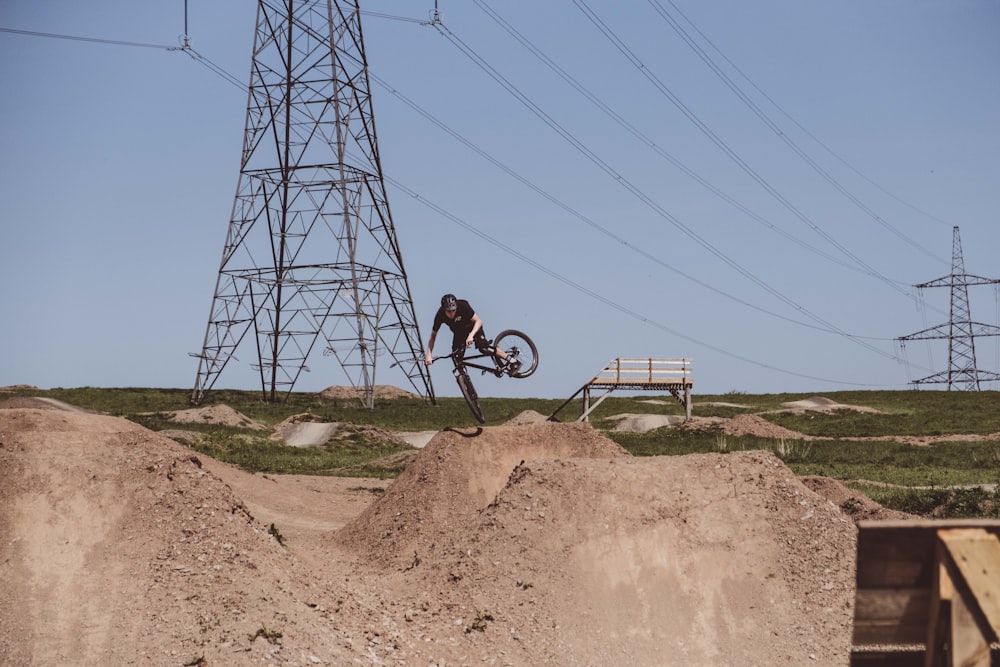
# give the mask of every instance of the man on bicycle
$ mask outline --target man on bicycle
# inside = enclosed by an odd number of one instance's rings
[[[432,353],[438,331],[442,324],[447,324],[453,334],[452,351],[460,350],[463,357],[465,349],[474,343],[479,351],[484,354],[493,354],[498,360],[499,364],[503,366],[507,356],[506,352],[501,349],[494,350],[490,347],[491,341],[487,340],[483,327],[482,320],[467,301],[463,299],[458,299],[454,294],[445,294],[441,300],[441,305],[435,315],[431,334],[429,338],[425,364],[431,366],[433,359]]]

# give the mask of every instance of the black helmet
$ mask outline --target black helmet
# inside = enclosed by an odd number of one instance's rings
[[[455,295],[451,294],[445,294],[441,299],[441,306],[448,311],[457,309],[457,299]]]

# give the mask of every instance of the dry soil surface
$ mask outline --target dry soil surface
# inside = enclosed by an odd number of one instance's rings
[[[636,458],[585,424],[535,423],[442,431],[433,437],[396,481],[250,474],[197,454],[174,441],[123,419],[7,402],[0,418],[0,665],[341,665],[458,666],[847,665],[850,646],[856,530],[851,515],[795,477],[776,457],[763,452]]]

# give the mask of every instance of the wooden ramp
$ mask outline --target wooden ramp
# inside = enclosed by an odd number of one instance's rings
[[[587,421],[591,412],[616,389],[655,391],[668,391],[685,409],[685,416],[688,420],[691,416],[691,390],[693,383],[691,376],[691,360],[687,358],[665,359],[643,358],[617,358],[607,365],[556,409],[547,419],[556,422],[555,416],[579,395],[583,393],[583,413],[576,421]],[[591,402],[591,393],[593,389],[604,390],[595,401]]]
[[[1000,647],[997,642],[1000,634],[1000,520],[919,520],[915,521],[859,521],[857,552],[857,581],[851,667],[871,665],[899,667],[1000,667]]]

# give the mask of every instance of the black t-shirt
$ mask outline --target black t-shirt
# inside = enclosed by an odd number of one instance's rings
[[[442,324],[446,324],[456,336],[461,335],[467,337],[474,325],[473,318],[475,312],[467,300],[458,299],[456,312],[454,318],[449,318],[445,313],[445,309],[440,307],[435,316],[433,326],[433,331],[437,332],[440,328]]]

